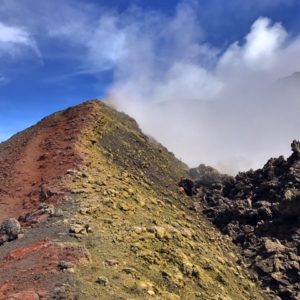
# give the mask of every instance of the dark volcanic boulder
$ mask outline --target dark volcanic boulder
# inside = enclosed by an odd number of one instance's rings
[[[292,158],[295,159],[300,159],[300,141],[298,141],[294,140],[291,145],[293,153],[290,159]]]
[[[195,187],[202,187],[202,186],[210,188],[220,189],[227,183],[233,179],[231,176],[219,173],[217,170],[209,166],[203,165],[205,164],[200,164],[197,168],[193,168],[189,170],[189,176],[193,179],[195,183]]]
[[[1,224],[0,231],[0,235],[4,241],[7,240],[9,241],[17,238],[19,233],[20,233],[21,226],[19,222],[15,218],[11,218],[6,220]]]
[[[190,179],[186,178],[182,178],[179,183],[179,187],[183,188],[185,192],[188,196],[192,196],[194,193],[194,182]]]

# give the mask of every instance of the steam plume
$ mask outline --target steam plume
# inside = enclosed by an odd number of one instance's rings
[[[288,153],[290,140],[299,137],[300,119],[297,115],[300,110],[300,103],[297,99],[300,90],[296,86],[280,83],[280,79],[300,70],[299,56],[300,52],[300,41],[298,37],[292,39],[280,23],[273,23],[269,18],[261,17],[255,21],[243,41],[237,41],[223,51],[211,47],[205,43],[200,26],[191,6],[179,5],[176,15],[172,18],[165,18],[156,14],[147,14],[135,9],[125,16],[107,15],[101,18],[97,34],[106,42],[96,56],[100,66],[115,66],[114,83],[109,90],[110,102],[118,108],[136,118],[142,129],[164,144],[180,158],[191,166],[204,163],[214,166],[225,172],[234,173],[240,170],[259,167],[270,157]],[[90,51],[96,49],[94,44]]]

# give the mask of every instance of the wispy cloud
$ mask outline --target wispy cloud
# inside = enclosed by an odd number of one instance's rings
[[[30,50],[39,57],[41,57],[41,54],[37,46],[36,42],[29,32],[22,28],[18,27],[10,26],[1,22],[0,23],[0,55],[8,55],[14,57],[18,56],[23,55],[25,51]]]
[[[10,80],[11,69],[12,71],[11,65],[24,59],[31,58],[37,59],[40,63],[42,60],[42,56],[40,51],[35,40],[28,30],[17,26],[13,26],[0,22],[0,59],[1,67],[0,81],[0,85],[6,85]],[[18,68],[14,68],[15,72],[17,72]]]

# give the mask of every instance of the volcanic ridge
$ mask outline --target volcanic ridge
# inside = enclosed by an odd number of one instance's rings
[[[34,126],[14,136],[0,146],[0,299],[21,300],[52,299],[94,299],[135,300],[139,299],[172,300],[208,299],[216,300],[297,299],[299,258],[298,253],[298,205],[299,143],[293,142],[293,154],[287,161],[282,158],[271,161],[261,170],[239,174],[236,178],[220,174],[212,168],[202,167],[190,170],[163,146],[143,134],[134,120],[99,101],[93,100],[49,116]],[[215,228],[206,216],[221,230]]]

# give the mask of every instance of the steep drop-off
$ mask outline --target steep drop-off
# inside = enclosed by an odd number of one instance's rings
[[[81,105],[53,115],[43,120],[35,126],[0,145],[0,183],[1,221],[11,217],[18,218],[22,228],[18,238],[10,241],[3,239],[0,248],[0,299],[176,299],[265,299],[257,285],[247,274],[246,269],[233,244],[216,231],[195,209],[193,201],[182,193],[177,184],[181,177],[186,175],[187,167],[163,147],[143,134],[134,120],[97,101],[90,101]]]

